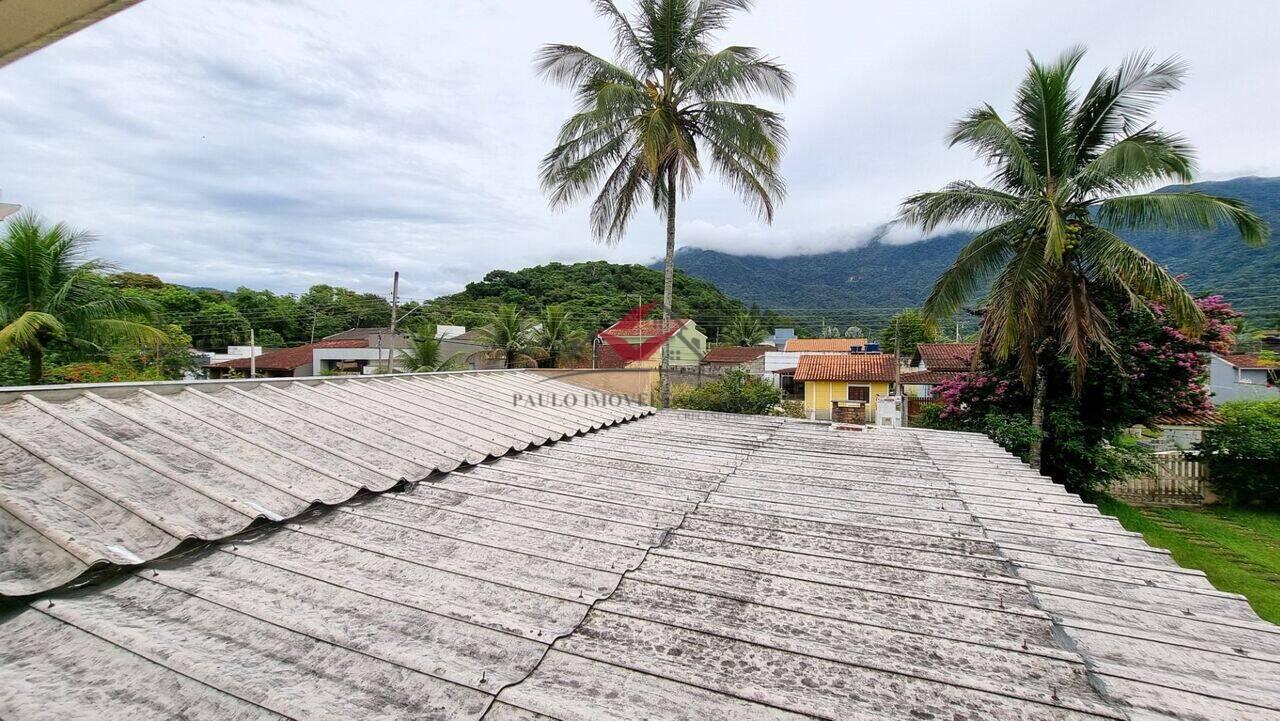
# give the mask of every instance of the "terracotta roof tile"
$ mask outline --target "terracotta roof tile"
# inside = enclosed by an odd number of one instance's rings
[[[1233,366],[1245,369],[1280,369],[1280,362],[1268,361],[1261,359],[1258,355],[1242,354],[1218,354],[1220,358]]]
[[[929,370],[963,372],[971,369],[972,356],[977,347],[976,343],[932,343],[928,344],[919,344],[915,355],[922,360]]]
[[[950,371],[938,371],[928,370],[904,373],[900,376],[902,384],[923,385],[935,385],[955,377],[962,374],[960,372]]]
[[[1207,411],[1190,412],[1162,415],[1155,418],[1154,423],[1158,425],[1181,426],[1212,426],[1221,425],[1224,421],[1223,417],[1216,411],[1211,410]]]
[[[662,332],[662,320],[642,320],[627,331],[621,332],[617,330],[617,323],[600,332],[600,335],[610,335],[629,338],[646,338],[660,336]],[[678,319],[674,318],[670,321],[672,330],[677,330],[691,321],[687,319]]]
[[[710,349],[703,358],[703,362],[712,363],[746,363],[761,357],[767,352],[774,348],[770,346],[758,346],[742,347],[719,347]]]
[[[795,381],[892,381],[895,376],[894,356],[887,354],[858,354],[856,355],[809,355],[800,357],[795,376]]]
[[[852,346],[864,346],[868,343],[866,338],[823,338],[809,339],[793,338],[788,340],[785,346],[785,351],[790,352],[849,352]]]
[[[311,344],[270,351],[257,356],[255,365],[257,370],[267,370],[290,371],[312,362],[312,350],[318,348],[364,348],[369,346],[366,340],[324,340]],[[250,358],[238,358],[213,364],[208,367],[239,369],[250,369]]]

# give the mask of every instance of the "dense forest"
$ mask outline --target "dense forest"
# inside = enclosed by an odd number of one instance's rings
[[[559,305],[569,311],[573,323],[591,334],[612,324],[630,308],[646,303],[660,303],[662,296],[662,272],[639,265],[623,265],[600,261],[570,264],[554,263],[513,271],[491,271],[480,281],[468,284],[462,292],[430,301],[423,312],[434,320],[472,327],[484,324],[490,313],[502,304],[513,304],[529,313],[549,305]],[[747,307],[743,302],[731,297],[709,282],[677,272],[674,286],[674,315],[692,318],[713,341],[722,328],[739,315],[753,312],[760,315],[766,328],[790,324],[791,320],[770,311]]]
[[[877,240],[856,249],[819,254],[772,258],[687,248],[678,251],[677,266],[689,275],[708,280],[732,296],[799,317],[818,309],[840,322],[879,327],[898,308],[921,305],[933,283],[972,236],[967,233],[954,233],[907,245],[886,244]],[[1169,232],[1129,234],[1128,239],[1140,249],[1185,278],[1184,283],[1195,293],[1212,292],[1224,294],[1258,323],[1273,325],[1280,321],[1280,290],[1275,289],[1275,279],[1280,278],[1280,243],[1273,241],[1261,248],[1250,248],[1241,243],[1233,229],[1221,228],[1212,233]],[[1280,225],[1280,178],[1239,178],[1234,180],[1193,184],[1190,189],[1247,201],[1273,228],[1273,238]],[[1185,190],[1178,185],[1164,190]]]

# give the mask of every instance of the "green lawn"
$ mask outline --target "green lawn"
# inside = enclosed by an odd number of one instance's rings
[[[1280,624],[1280,513],[1259,511],[1210,508],[1202,509],[1136,508],[1112,499],[1099,501],[1100,511],[1117,518],[1126,529],[1142,534],[1151,545],[1167,549],[1180,566],[1202,570],[1217,589],[1246,595],[1257,614],[1270,622]]]

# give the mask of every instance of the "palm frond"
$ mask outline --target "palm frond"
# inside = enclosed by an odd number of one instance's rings
[[[1159,181],[1171,180],[1184,183],[1192,180],[1194,151],[1181,136],[1160,131],[1147,127],[1117,140],[1082,167],[1073,179],[1078,194],[1084,196],[1093,193],[1109,193],[1124,192]]]
[[[539,49],[535,55],[535,69],[542,76],[554,82],[569,86],[600,80],[618,84],[639,87],[643,85],[634,75],[625,69],[578,46],[563,44],[548,44]]]
[[[1069,141],[1071,114],[1077,97],[1071,85],[1073,73],[1084,54],[1084,47],[1077,46],[1068,49],[1051,65],[1043,65],[1030,56],[1030,67],[1015,96],[1015,111],[1020,123],[1019,134],[1028,157],[1037,174],[1051,187],[1056,184],[1056,179],[1069,175],[1072,146]]]
[[[1235,199],[1218,197],[1195,191],[1153,193],[1109,198],[1099,203],[1098,218],[1100,223],[1115,230],[1212,230],[1220,226],[1233,226],[1248,246],[1261,246],[1269,239],[1270,229],[1267,223],[1253,212],[1246,203]]]
[[[1014,240],[1022,226],[1012,221],[988,229],[980,233],[962,249],[951,266],[938,277],[921,311],[928,320],[937,321],[949,318],[959,311],[964,304],[971,299],[988,277],[1007,261],[1013,251]]]
[[[615,41],[615,51],[629,62],[633,68],[639,68],[646,67],[649,59],[631,22],[617,7],[613,0],[591,0],[597,14],[609,20],[613,28]]]
[[[0,354],[16,349],[25,351],[42,348],[41,336],[45,334],[54,336],[61,335],[65,329],[61,322],[50,314],[37,311],[26,311],[12,320],[0,330]]]
[[[164,331],[143,323],[119,318],[98,318],[88,321],[88,326],[92,332],[91,339],[105,342],[122,341],[150,346],[158,346],[163,344],[168,338]]]
[[[1093,301],[1085,277],[1076,277],[1065,285],[1053,314],[1056,321],[1061,350],[1071,361],[1073,389],[1077,395],[1083,390],[1088,360],[1095,349],[1118,361],[1116,349],[1108,336],[1111,324],[1102,309]]]
[[[679,97],[684,98],[715,100],[734,99],[752,93],[762,93],[781,100],[787,99],[794,91],[794,78],[776,59],[768,57],[754,47],[732,46],[711,55],[698,57],[692,70],[681,85]]]
[[[1153,64],[1153,53],[1147,51],[1128,56],[1114,72],[1103,69],[1084,96],[1072,119],[1072,135],[1074,139],[1074,163],[1078,168],[1098,156],[1111,138],[1144,125],[1155,105],[1163,96],[1180,88],[1187,71],[1187,65],[1175,56]]]
[[[1171,318],[1187,332],[1198,333],[1205,323],[1204,315],[1182,284],[1162,266],[1105,228],[1091,227],[1083,235],[1078,250],[1087,271],[1104,281],[1114,281],[1131,296],[1165,305]]]
[[[972,111],[953,126],[948,136],[949,146],[964,145],[971,147],[995,169],[995,176],[1005,190],[1028,192],[1041,188],[1043,182],[1017,132],[1004,121],[992,106],[985,105]]]
[[[941,191],[921,193],[908,197],[900,206],[898,221],[920,227],[927,234],[941,226],[954,223],[980,225],[1004,221],[1019,211],[1022,202],[1019,197],[1002,191],[984,187],[968,181],[958,181],[947,184]]]

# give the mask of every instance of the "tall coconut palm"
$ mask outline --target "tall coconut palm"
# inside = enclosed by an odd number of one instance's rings
[[[494,356],[503,360],[504,366],[508,368],[531,367],[536,366],[536,349],[532,342],[532,325],[516,305],[502,305],[491,315],[487,324],[479,330],[480,340],[492,349]]]
[[[8,220],[6,231],[0,239],[0,353],[16,350],[29,359],[29,382],[37,385],[43,378],[44,354],[51,342],[61,342],[82,353],[102,352],[111,343],[131,342],[158,348],[167,338],[164,332],[143,322],[153,315],[154,308],[144,300],[120,295],[111,288],[102,273],[110,267],[98,259],[83,260],[83,253],[91,238],[87,233],[73,230],[61,223],[48,227],[35,214],[25,213]]]
[[[635,13],[623,13],[612,0],[593,0],[594,9],[613,26],[617,61],[609,61],[578,46],[557,44],[542,47],[535,65],[544,76],[576,89],[578,111],[563,124],[556,146],[542,162],[541,179],[553,207],[560,207],[592,194],[591,227],[597,240],[610,244],[620,242],[637,208],[647,200],[666,220],[663,307],[663,330],[669,329],[672,305],[677,199],[687,196],[704,171],[703,159],[769,223],[786,189],[777,169],[786,134],[779,114],[741,100],[756,91],[784,100],[792,91],[792,77],[778,62],[752,47],[732,46],[713,52],[710,42],[737,12],[749,10],[753,0],[639,0]],[[669,401],[669,348],[663,345],[661,392],[664,405]]]
[[[958,180],[937,191],[912,196],[903,203],[900,219],[928,230],[951,223],[985,226],[937,280],[923,310],[934,320],[951,317],[988,280],[995,277],[983,304],[980,340],[997,361],[1015,356],[1033,396],[1032,421],[1041,429],[1048,381],[1044,361],[1058,355],[1072,368],[1074,391],[1079,394],[1091,352],[1113,353],[1107,321],[1095,298],[1102,288],[1123,292],[1136,306],[1144,300],[1162,303],[1188,332],[1198,332],[1205,320],[1189,294],[1166,270],[1120,238],[1117,232],[1152,229],[1210,229],[1220,224],[1233,225],[1248,245],[1262,244],[1270,233],[1265,223],[1242,202],[1192,191],[1144,192],[1158,183],[1192,181],[1192,149],[1182,137],[1159,129],[1149,118],[1157,100],[1181,86],[1186,67],[1176,58],[1157,62],[1146,52],[1129,57],[1116,68],[1103,70],[1083,94],[1073,86],[1073,76],[1085,50],[1075,47],[1048,65],[1033,59],[1016,95],[1013,116],[1007,121],[990,105],[979,106],[954,126],[949,143],[970,146],[994,168],[989,186]],[[1031,450],[1031,465],[1039,467],[1040,442]]]
[[[442,339],[438,336],[437,327],[434,323],[424,323],[409,335],[410,347],[399,350],[399,365],[411,372],[433,372],[455,370],[462,367],[461,353],[445,356],[442,346]]]
[[[559,305],[550,305],[545,308],[539,320],[539,326],[533,333],[532,341],[551,367],[558,367],[561,361],[581,358],[586,352],[588,347],[584,331],[572,325],[572,314]]]
[[[754,346],[763,342],[768,335],[768,331],[764,326],[759,316],[752,313],[743,313],[734,317],[724,330],[720,340],[725,343],[735,346]]]

